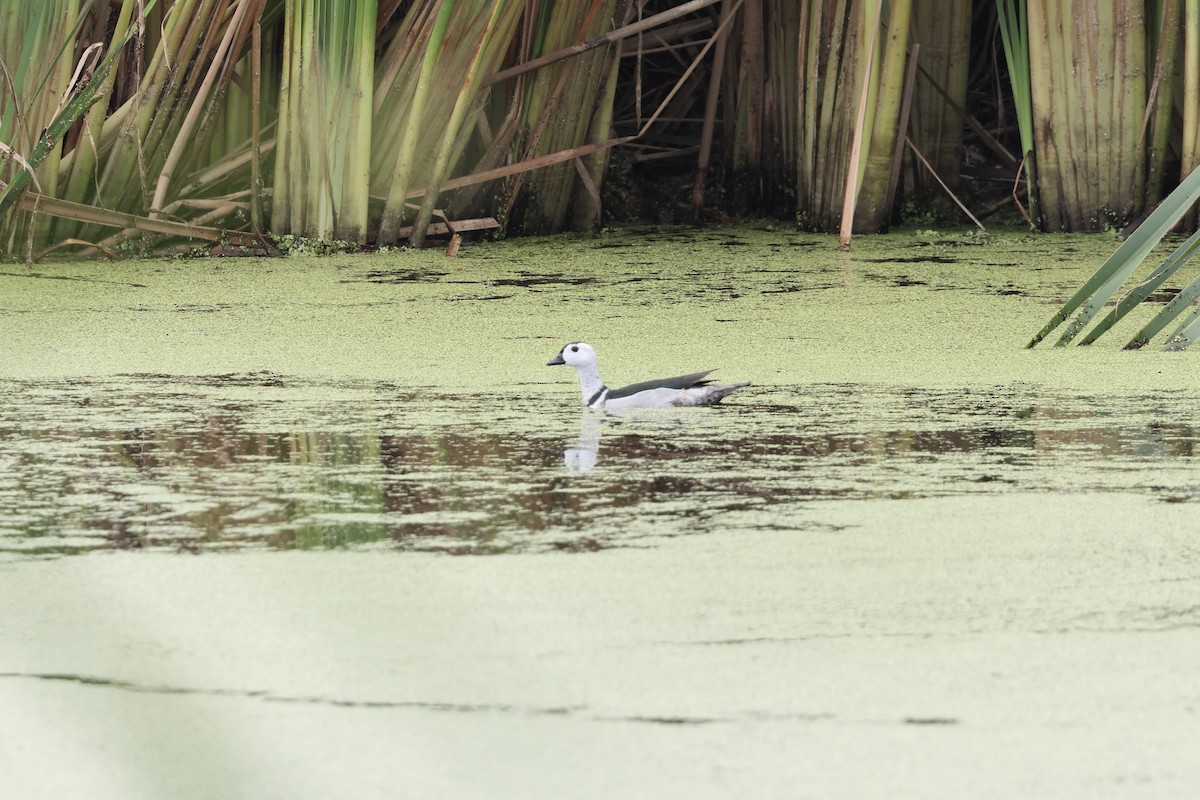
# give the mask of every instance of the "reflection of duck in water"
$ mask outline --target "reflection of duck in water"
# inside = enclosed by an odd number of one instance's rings
[[[733,391],[750,384],[746,382],[731,384],[716,384],[704,379],[712,370],[674,377],[642,382],[611,390],[601,380],[598,372],[596,351],[589,345],[581,341],[565,345],[554,359],[549,361],[548,365],[566,364],[575,367],[579,379],[584,405],[596,409],[610,409],[640,407],[661,407],[700,406],[716,404]]]
[[[597,464],[602,428],[603,415],[585,411],[582,416],[579,436],[573,446],[564,450],[564,466],[568,471],[583,472],[591,471]]]

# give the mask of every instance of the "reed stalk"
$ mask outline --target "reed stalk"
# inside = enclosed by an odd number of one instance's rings
[[[791,212],[795,205],[795,175],[798,155],[800,114],[798,106],[800,77],[798,48],[801,42],[802,18],[806,5],[786,0],[768,0],[765,13],[765,48],[766,58],[762,134],[762,173],[763,205],[768,212]]]
[[[226,81],[236,61],[232,54],[240,50],[244,36],[252,26],[247,23],[247,18],[256,19],[261,12],[261,1],[248,0],[237,4],[215,51],[202,80],[191,99],[190,107],[176,130],[159,174],[154,194],[150,202],[151,215],[155,216],[165,203],[171,180],[189,144],[193,141],[202,116],[211,112],[215,105],[208,102],[216,89],[222,73],[226,74]]]
[[[433,86],[434,71],[447,33],[447,29],[454,11],[454,0],[441,0],[431,8],[431,12],[422,18],[414,18],[410,30],[423,32],[419,41],[424,43],[411,97],[400,100],[406,111],[379,229],[379,242],[390,243],[398,238],[398,230],[405,215],[404,204],[417,167],[418,144],[430,109],[428,100]],[[416,51],[409,49],[392,53],[394,75],[402,74],[398,61],[414,64],[408,56]],[[406,37],[417,48],[418,42]],[[438,9],[435,17],[432,8]]]
[[[1200,0],[1183,0],[1183,24],[1181,33],[1183,38],[1182,91],[1179,96],[1179,103],[1182,120],[1182,131],[1180,149],[1180,175],[1189,175],[1200,163]],[[1195,226],[1197,212],[1193,209],[1189,214],[1188,225]]]
[[[729,107],[725,125],[727,158],[729,162],[730,197],[734,211],[743,214],[753,209],[761,202],[763,195],[761,182],[763,162],[765,63],[767,49],[762,0],[746,0],[741,9],[739,46],[729,51],[730,64],[726,66],[727,83],[732,89],[727,95]]]
[[[883,10],[883,0],[875,0],[874,6],[869,2],[861,7],[859,37],[866,42],[865,58],[856,61],[853,65],[858,92],[854,122],[851,132],[851,143],[846,167],[847,175],[845,180],[839,234],[839,249],[845,250],[850,247],[853,220],[859,185],[863,173],[865,132],[872,127],[873,105],[872,101],[873,87],[872,76],[877,72],[873,63],[876,58],[878,36]]]
[[[250,59],[251,81],[250,115],[251,127],[251,158],[250,179],[251,191],[250,206],[251,224],[254,231],[260,234],[264,227],[262,196],[263,185],[261,176],[262,132],[261,126],[262,120],[261,110],[262,104],[262,32],[261,23],[253,28],[252,49]]]
[[[1036,0],[1032,15],[1028,9],[1026,0],[997,0],[998,23],[1005,55],[1021,146],[1021,157],[1028,195],[1031,200],[1037,199],[1037,161],[1034,150],[1033,98],[1035,89],[1031,82],[1030,24],[1044,25],[1041,14],[1042,9]],[[1041,92],[1047,88],[1040,83],[1036,91]],[[1040,213],[1035,205],[1034,218],[1040,217]],[[1042,153],[1040,157],[1049,160],[1049,153]]]
[[[415,246],[420,246],[424,239],[426,226],[430,223],[438,196],[438,188],[465,144],[465,134],[469,134],[468,117],[480,110],[478,94],[483,77],[492,69],[506,48],[517,19],[515,3],[494,3],[488,13],[479,15],[472,20],[471,34],[463,36],[460,46],[469,44],[469,56],[465,53],[456,72],[460,81],[451,112],[439,144],[437,144],[428,182],[428,187],[414,221],[410,242]]]
[[[413,5],[402,21],[380,61],[375,93],[376,132],[372,140],[372,194],[384,202],[378,238],[381,243],[395,241],[406,229],[413,244],[422,242],[439,200],[439,190],[476,139],[476,123],[490,96],[486,81],[502,64],[525,6],[516,0],[493,3],[431,2]],[[408,203],[415,187],[421,187],[422,201],[409,225]],[[496,159],[503,155],[504,149],[491,151]]]
[[[835,230],[838,225],[853,127],[852,117],[856,51],[865,45],[854,31],[850,0],[836,0],[830,3],[814,1],[805,4],[808,26],[800,32],[803,44],[798,50],[797,59],[802,65],[803,78],[798,81],[801,93],[799,103],[805,119],[798,132],[801,137],[797,184],[797,218],[802,226],[816,230]]]
[[[962,128],[947,108],[964,104],[967,0],[800,0],[727,0],[717,23],[716,0],[630,5],[632,0],[183,0],[157,4],[150,0],[0,0],[0,181],[0,235],[8,252],[44,250],[66,241],[113,242],[109,220],[139,219],[118,237],[174,235],[143,224],[146,218],[206,220],[216,225],[243,213],[255,229],[364,242],[420,241],[436,215],[515,209],[513,225],[531,233],[595,227],[610,147],[637,142],[637,159],[690,157],[723,150],[728,204],[751,213],[794,211],[806,227],[833,231],[844,217],[858,230],[879,230],[889,220],[891,184],[905,132],[898,121],[908,36],[916,31],[925,81],[913,106],[913,148],[930,156],[930,172],[953,184]],[[1200,158],[1200,0],[996,0],[1031,190],[1040,189],[1046,228],[1096,229],[1134,216],[1158,190],[1175,152],[1186,170]],[[646,43],[624,48],[639,59],[634,137],[616,136],[613,110],[623,74],[618,60],[625,37],[635,34]],[[17,203],[30,185],[39,192],[39,204]],[[647,121],[639,104],[647,98],[658,106]],[[87,205],[119,215],[78,212]],[[700,173],[692,197],[704,198]],[[701,65],[714,63],[711,86]],[[671,20],[671,33],[651,30]],[[1141,20],[1150,19],[1148,47]],[[717,48],[719,65],[704,58]]]
[[[52,2],[35,5],[32,16],[21,17],[22,7],[10,0],[0,7],[0,19],[6,20],[0,42],[4,64],[15,66],[2,90],[9,97],[0,106],[0,139],[12,165],[0,177],[4,184],[0,192],[0,234],[9,253],[15,249],[18,239],[26,238],[28,251],[45,246],[51,229],[47,218],[32,218],[13,209],[30,180],[40,191],[57,192],[60,178],[71,173],[67,161],[62,158],[61,144],[73,125],[111,92],[111,75],[119,56],[135,31],[129,29],[127,12],[132,13],[133,3],[125,5],[102,59],[99,55],[102,43],[88,43],[78,63],[73,59],[75,34],[82,29],[92,3]],[[83,136],[75,136],[77,146],[91,144]],[[145,0],[142,13],[154,7],[154,0]]]
[[[88,139],[92,152],[79,148],[72,152],[72,181],[63,195],[64,199],[142,215],[154,207],[160,209],[179,199],[172,180],[176,174],[185,174],[207,163],[213,156],[207,142],[218,127],[212,124],[224,105],[227,89],[234,82],[236,65],[241,59],[266,0],[215,2],[208,0],[176,0],[163,17],[145,62],[129,63],[125,75],[137,77],[122,87],[122,102],[105,119],[88,120]],[[75,235],[90,240],[104,231],[84,223]],[[55,228],[55,236],[68,234],[61,225]],[[148,31],[149,23],[138,28]]]
[[[1095,231],[1112,224],[1123,225],[1142,211],[1145,194],[1145,152],[1143,125],[1147,102],[1144,0],[1029,0],[1028,11],[1034,145],[1037,155],[1038,183],[1045,227],[1050,230]]]
[[[1153,50],[1155,54],[1153,76],[1148,98],[1147,124],[1149,129],[1145,135],[1148,141],[1147,166],[1147,205],[1157,204],[1164,194],[1166,179],[1166,165],[1172,128],[1172,114],[1178,87],[1175,77],[1181,36],[1180,0],[1160,0],[1155,10],[1150,31],[1154,37]]]
[[[350,44],[338,67],[339,89],[330,110],[345,122],[337,126],[345,145],[340,150],[338,161],[342,171],[334,173],[333,179],[341,195],[334,228],[334,237],[340,240],[361,243],[367,241],[368,225],[368,201],[370,186],[370,156],[372,136],[372,104],[374,72],[374,52],[377,8],[375,0],[351,4],[338,3],[332,11],[334,36],[344,37]]]
[[[891,0],[880,64],[874,77],[877,88],[874,103],[875,112],[871,129],[869,145],[863,163],[862,182],[853,216],[855,230],[867,232],[877,232],[886,228],[892,213],[889,189],[893,166],[902,159],[902,151],[895,146],[898,141],[902,142],[907,133],[898,129],[905,79],[905,68],[911,24],[912,0]]]
[[[577,159],[576,164],[580,179],[573,204],[574,210],[571,228],[577,231],[596,231],[601,227],[602,205],[599,189],[602,184],[611,151],[606,148]],[[613,129],[613,111],[619,73],[620,60],[617,56],[609,60],[609,75],[598,97],[596,109],[587,139],[593,142],[603,141],[609,137]]]
[[[288,0],[286,7],[283,63],[286,77],[280,92],[271,228],[274,232],[365,243],[368,231],[369,165],[374,67],[374,45],[377,16],[376,0]]]
[[[711,157],[713,139],[725,61],[725,54],[729,37],[727,28],[718,34],[713,56],[713,65],[710,73],[700,140],[696,170],[693,185],[691,200],[693,220],[698,221],[701,215],[705,195],[704,188]],[[732,0],[725,0],[721,9],[721,20],[727,21],[732,9]]]
[[[913,37],[920,46],[918,61],[924,77],[917,81],[911,112],[910,125],[912,141],[928,160],[932,169],[950,190],[957,189],[963,153],[963,115],[957,110],[967,106],[968,65],[970,53],[972,6],[971,0],[917,0],[912,9]],[[908,181],[911,193],[928,198],[942,191],[929,171],[914,164],[906,172],[912,179]]]
[[[526,90],[521,117],[530,134],[519,144],[521,161],[587,143],[600,101],[611,104],[612,97],[604,98],[602,92],[610,74],[610,60],[619,57],[619,48],[610,45],[590,50],[569,61],[556,63],[538,71]],[[542,6],[534,29],[539,32],[532,42],[531,58],[599,38],[616,27],[613,21],[623,19],[626,0],[587,0],[567,7],[547,4]],[[520,216],[521,229],[527,233],[547,233],[563,228],[578,179],[575,166],[565,163],[531,173],[516,183],[523,206]]]
[[[904,85],[906,52],[912,12],[911,0],[882,4],[875,0],[839,0],[829,3],[805,2],[797,18],[799,27],[796,50],[797,120],[796,216],[802,226],[816,230],[841,230],[841,241],[847,244],[851,230],[880,230],[890,217],[887,199],[894,163],[903,151],[894,146],[903,133],[898,128]],[[855,213],[861,199],[864,204],[861,214]]]

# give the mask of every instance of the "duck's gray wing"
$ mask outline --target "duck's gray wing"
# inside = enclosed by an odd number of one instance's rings
[[[610,390],[607,396],[608,400],[631,396],[640,392],[666,388],[680,390],[702,385],[710,382],[703,379],[714,370],[709,370],[701,372],[679,376],[641,382]]]

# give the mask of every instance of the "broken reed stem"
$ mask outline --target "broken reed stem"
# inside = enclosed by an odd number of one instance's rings
[[[133,228],[158,233],[189,238],[196,238],[214,242],[225,240],[232,244],[254,245],[258,240],[250,234],[156,218],[147,217],[99,208],[33,193],[25,193],[18,202],[19,206],[29,211],[76,220],[84,220],[97,225],[122,228]]]
[[[891,214],[903,161],[902,155],[907,138],[907,133],[914,90],[916,71],[919,56],[920,44],[914,43],[909,54],[909,60],[906,70],[899,120],[897,126],[898,133],[893,148],[891,166],[885,198],[884,208]]]
[[[698,219],[704,202],[704,185],[710,161],[713,135],[722,79],[727,43],[727,33],[721,29],[713,35],[719,37],[715,50],[710,74],[696,170],[691,199],[694,216]],[[721,10],[721,22],[731,13],[732,0],[726,0]]]
[[[697,54],[684,72],[661,102],[654,112],[646,121],[639,130],[637,136],[642,136],[658,118],[702,61],[704,57],[728,27],[734,17],[736,12],[743,4],[745,0],[734,0],[733,6],[727,19],[723,19],[714,33]]]
[[[261,20],[257,20],[253,27],[252,37],[251,68],[251,153],[250,178],[251,182],[250,205],[251,225],[255,232],[261,233],[263,229],[262,200],[261,193],[262,184],[261,171],[261,69],[262,44],[261,39]]]
[[[982,231],[986,232],[988,230],[984,226],[959,199],[941,178],[919,150],[906,135],[904,141],[919,161],[930,173],[947,194],[972,222]]]
[[[548,65],[571,58],[592,49],[610,44],[712,5],[722,0],[692,0],[674,8],[611,31],[587,41],[546,54],[488,76],[482,81],[484,87],[501,82]]]
[[[868,47],[864,59],[863,76],[860,91],[846,177],[838,249],[844,251],[850,249],[853,219],[857,199],[859,167],[868,101],[868,93],[872,72],[872,63],[877,41],[883,6],[883,0],[876,0],[876,10],[871,28]]]

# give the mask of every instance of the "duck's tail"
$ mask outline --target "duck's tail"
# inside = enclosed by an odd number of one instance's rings
[[[708,384],[683,390],[672,404],[676,406],[703,406],[717,404],[732,392],[740,388],[751,385],[750,381],[731,384]]]

